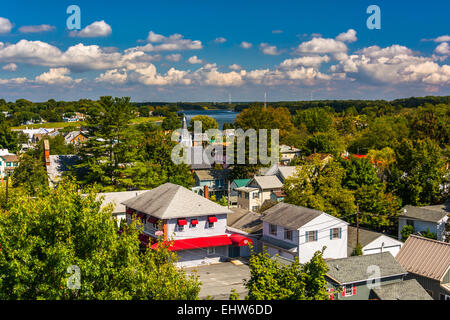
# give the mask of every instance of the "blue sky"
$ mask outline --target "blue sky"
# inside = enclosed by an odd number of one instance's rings
[[[133,101],[227,101],[230,94],[234,101],[249,101],[262,100],[266,91],[269,100],[348,99],[392,99],[401,97],[450,94],[450,25],[448,21],[450,2],[432,0],[426,1],[369,1],[357,0],[340,3],[336,1],[139,1],[44,1],[34,2],[19,0],[0,3],[0,96],[7,100],[25,98],[35,101],[44,101],[51,98],[66,100],[85,98],[97,99],[101,95],[131,96]],[[81,30],[74,32],[66,28],[67,7],[74,4],[81,8]],[[377,4],[381,10],[381,30],[369,30],[366,25],[368,5]]]

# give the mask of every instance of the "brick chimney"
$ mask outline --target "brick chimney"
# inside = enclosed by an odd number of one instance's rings
[[[209,199],[209,189],[207,185],[205,185],[204,188],[204,197],[208,199]]]
[[[50,145],[48,139],[44,140],[44,154],[45,164],[47,168],[50,164]]]

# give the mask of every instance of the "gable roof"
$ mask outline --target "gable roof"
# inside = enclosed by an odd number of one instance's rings
[[[8,154],[10,155],[5,155],[1,156],[4,160],[6,162],[18,162],[18,158],[17,156],[13,154]]]
[[[410,235],[396,256],[397,261],[409,272],[418,275],[440,281],[449,269],[450,267],[450,243],[443,242],[413,235]]]
[[[280,168],[279,166],[279,171],[284,180],[285,179],[292,177],[296,172],[296,167],[294,166],[281,166]]]
[[[136,190],[134,191],[111,192],[103,193],[97,193],[97,200],[102,200],[102,208],[111,203],[114,206],[112,214],[122,213],[126,213],[126,209],[122,202],[132,198],[149,191],[150,190]]]
[[[170,183],[166,183],[154,189],[153,189],[121,203],[125,206],[161,219],[201,216],[232,213],[229,209],[199,195],[181,186]]]
[[[226,180],[229,174],[230,174],[230,170],[228,169],[223,169],[221,170],[207,170],[195,171],[195,175],[197,176],[199,180],[203,181],[208,180],[219,180],[221,179]]]
[[[381,300],[433,300],[423,287],[414,279],[399,281],[394,283],[383,285],[377,288],[373,288],[373,291],[377,297]]]
[[[362,247],[364,247],[380,237],[383,236],[389,237],[396,241],[398,241],[397,240],[385,234],[372,231],[360,228],[359,229],[359,241]],[[347,244],[348,249],[347,251],[349,255],[352,253],[356,246],[357,242],[356,243],[357,228],[352,226],[348,226],[348,246]],[[401,243],[400,240],[399,243]]]
[[[425,221],[433,222],[437,223],[438,222],[448,214],[446,211],[442,210],[431,209],[423,207],[417,207],[409,205],[406,205],[400,214],[400,217],[411,218],[420,220]]]
[[[227,215],[227,226],[236,229],[238,229],[251,234],[257,233],[261,233],[262,227],[261,215],[257,213],[253,212],[240,208],[231,208],[232,213]]]
[[[323,214],[323,212],[316,210],[303,207],[297,206],[290,204],[281,202],[265,211],[263,216],[261,220],[268,223],[285,227],[285,228],[297,230],[304,225],[309,222]]]
[[[369,280],[367,279],[372,275],[367,273],[368,266],[377,265],[380,269],[380,278],[388,277],[390,276],[406,274],[405,270],[395,259],[390,252],[384,252],[382,253],[358,256],[353,256],[345,258],[331,260],[325,261],[329,268],[327,275],[330,278],[339,282],[339,284],[343,284],[359,282]]]
[[[271,189],[282,188],[283,186],[282,182],[280,180],[277,176],[273,175],[269,176],[256,176],[251,180],[254,181],[259,185],[261,189]]]
[[[51,182],[56,182],[60,179],[64,172],[69,171],[77,162],[80,158],[78,155],[50,155],[49,159],[50,165],[46,167],[48,175]]]
[[[237,188],[243,187],[247,185],[248,181],[249,183],[251,179],[237,179],[233,180],[233,183],[235,183]]]

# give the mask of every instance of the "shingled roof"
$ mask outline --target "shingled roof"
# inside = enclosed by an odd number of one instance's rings
[[[403,209],[399,217],[403,217],[416,219],[424,221],[434,222],[438,222],[445,217],[448,213],[444,210],[440,210],[432,209],[424,207],[417,207],[409,205],[408,205],[403,208]]]
[[[380,267],[380,278],[388,277],[390,276],[406,274],[407,273],[403,267],[397,262],[390,252],[385,252],[381,253],[358,256],[353,256],[346,258],[337,259],[325,261],[329,268],[327,275],[332,279],[339,282],[340,285],[345,284],[366,281],[371,276],[367,272],[368,267],[374,265]]]
[[[409,279],[411,280],[406,280],[384,285],[373,289],[373,291],[377,297],[381,300],[433,300],[429,294],[425,290],[415,279]]]
[[[396,260],[409,272],[418,275],[440,281],[450,268],[450,243],[443,242],[413,235],[410,235],[396,256]]]
[[[232,213],[229,209],[199,195],[187,189],[182,186],[169,183],[163,185],[121,203],[125,206],[143,213],[145,213],[160,219],[167,219],[185,217],[190,217]]]
[[[264,216],[260,219],[263,221],[272,224],[282,226],[289,229],[297,230],[304,225],[309,222],[323,214],[323,212],[316,210],[285,203],[281,202],[265,211],[264,212]]]

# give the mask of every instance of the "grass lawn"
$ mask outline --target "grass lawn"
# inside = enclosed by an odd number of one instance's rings
[[[24,125],[19,126],[15,127],[11,127],[11,129],[25,129],[28,127],[29,129],[48,128],[65,128],[71,126],[79,127],[86,124],[84,121],[79,121],[77,122],[49,122],[40,124]],[[140,117],[132,120],[131,124],[138,124],[148,122],[156,122],[163,121],[164,117]]]

